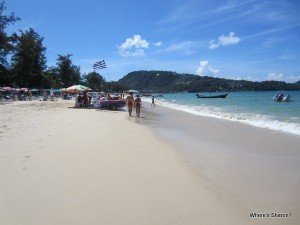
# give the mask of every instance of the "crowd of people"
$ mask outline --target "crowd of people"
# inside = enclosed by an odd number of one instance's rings
[[[38,100],[43,101],[52,100],[52,101],[56,100],[60,97],[60,93],[54,91],[53,89],[47,90],[39,89],[41,90],[35,89],[31,90],[26,88],[16,89],[12,88],[8,89],[9,88],[5,89],[0,89],[0,99],[1,103],[10,103],[14,101],[27,101]]]
[[[52,101],[56,100],[60,97],[63,99],[70,99],[68,92],[62,92],[58,95],[51,89],[49,90],[40,90],[34,94],[29,90],[25,91],[13,92],[0,92],[0,98],[3,99],[7,98],[7,99],[11,98],[13,100],[21,100],[19,101],[28,100],[38,100],[43,101],[52,100]],[[137,95],[134,97],[131,91],[125,100],[125,92],[117,95],[110,95],[109,93],[105,93],[101,92],[99,96],[99,100],[103,99],[123,101],[125,106],[125,101],[126,103],[127,109],[130,117],[132,117],[132,111],[135,106],[135,114],[136,118],[140,118],[141,111],[142,101],[139,95]],[[90,92],[84,91],[85,92],[80,92],[76,94],[75,100],[75,107],[84,108],[91,107],[95,101],[95,93],[94,94]],[[152,96],[152,101],[151,106],[156,106],[154,100],[154,96]],[[73,93],[72,97],[73,99],[75,95]]]

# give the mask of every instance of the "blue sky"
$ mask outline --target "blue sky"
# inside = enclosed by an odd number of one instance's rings
[[[108,75],[105,69],[98,71],[108,80],[118,80],[129,72],[137,70],[164,70],[236,79],[259,80],[283,80],[289,82],[300,81],[300,1],[276,0],[257,0],[201,1],[153,0],[149,1],[127,0],[42,0],[6,0],[7,12],[15,12],[22,20],[7,30],[11,33],[20,29],[24,30],[31,27],[44,37],[44,44],[47,48],[47,65],[51,66],[56,64],[57,54],[73,54],[73,63],[81,67],[81,72],[91,72],[93,63],[102,59],[106,60]]]

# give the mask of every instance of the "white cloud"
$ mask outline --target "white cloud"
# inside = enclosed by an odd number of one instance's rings
[[[241,38],[237,37],[234,32],[230,32],[228,36],[223,35],[219,37],[217,43],[215,40],[211,40],[209,43],[209,48],[211,49],[215,49],[221,47],[219,46],[224,46],[233,45],[239,43],[241,40]]]
[[[269,80],[283,81],[283,79],[285,75],[282,73],[268,73],[268,75],[266,79]]]
[[[120,45],[122,46],[118,46],[119,53],[120,55],[125,57],[132,56],[143,56],[144,54],[144,49],[148,49],[149,47],[149,42],[146,41],[148,40],[142,39],[143,38],[139,35],[135,35],[131,38],[127,38],[125,42]]]
[[[200,64],[197,70],[196,69],[196,74],[199,75],[203,75],[204,70],[205,70],[207,65],[208,65],[209,62],[207,61],[200,61]]]
[[[230,32],[228,36],[221,35],[223,36],[219,37],[219,44],[224,46],[228,45],[237,44],[239,41],[240,43],[240,38],[234,35],[236,34],[234,32]]]
[[[209,62],[210,61],[200,61],[200,63],[198,69],[196,70],[196,74],[201,76],[204,75],[215,75],[220,71],[219,69],[215,69],[210,66],[208,66]]]
[[[161,41],[153,43],[153,45],[158,47],[162,46],[162,42]]]
[[[209,48],[211,49],[215,49],[219,47],[219,44],[215,43],[215,40],[211,40],[209,43]]]
[[[127,38],[126,40],[121,46],[122,49],[131,49],[132,47],[139,48],[148,48],[149,44],[145,39],[143,40],[140,35],[134,35],[133,38]]]
[[[267,78],[266,76],[266,80],[283,81],[290,83],[294,83],[295,82],[300,81],[300,75],[295,75],[297,76],[291,75],[287,75],[283,73],[268,73]]]
[[[215,69],[209,66],[208,69],[208,70],[214,74],[216,74],[221,71],[219,69]]]

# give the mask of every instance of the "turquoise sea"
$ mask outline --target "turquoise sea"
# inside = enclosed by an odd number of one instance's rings
[[[197,115],[219,118],[248,124],[259,127],[286,132],[300,136],[300,91],[290,91],[288,92],[292,97],[290,102],[275,102],[272,97],[277,93],[276,91],[254,92],[250,92],[233,92],[229,93],[226,99],[198,99],[194,93],[187,93],[165,94],[161,97],[155,98],[156,102],[160,105],[170,108],[183,111]],[[150,102],[152,98],[143,97],[145,101]],[[209,95],[209,93],[200,93],[205,94]]]

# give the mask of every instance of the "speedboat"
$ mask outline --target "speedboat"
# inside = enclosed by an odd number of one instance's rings
[[[126,103],[125,99],[118,99],[118,97],[104,98],[106,97],[100,97],[100,98],[97,103],[96,107],[101,108],[105,108],[113,110],[117,110],[117,108],[125,107]]]
[[[273,97],[274,102],[275,101],[282,102],[290,101],[291,97],[291,95],[287,93],[279,93],[277,94]]]

